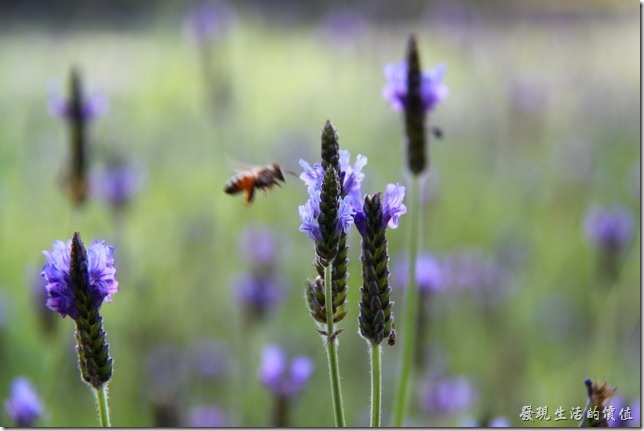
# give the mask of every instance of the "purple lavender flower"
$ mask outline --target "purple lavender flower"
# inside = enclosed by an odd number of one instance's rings
[[[627,403],[625,399],[620,396],[614,396],[608,404],[613,406],[615,409],[614,415],[615,421],[608,420],[608,427],[641,427],[640,406],[640,400],[636,399],[631,403]],[[630,408],[630,415],[633,420],[621,420],[620,411],[623,413],[628,408]]]
[[[367,158],[362,155],[358,154],[353,167],[350,162],[351,155],[349,151],[343,150],[339,150],[339,163],[340,169],[341,191],[342,197],[351,196],[351,204],[355,206],[360,203],[360,188],[365,176],[362,170],[367,163]],[[315,191],[319,192],[324,175],[324,170],[321,164],[314,164],[312,168],[306,161],[300,160],[299,164],[304,170],[300,176],[300,178],[305,184],[310,195]]]
[[[443,290],[445,286],[444,272],[438,261],[430,253],[426,252],[418,255],[416,267],[416,278],[418,289],[425,292],[437,292]],[[403,288],[407,288],[408,269],[407,271],[408,258],[403,259],[405,260],[396,263],[394,275],[397,285]]]
[[[188,427],[205,428],[211,428],[228,427],[229,425],[224,412],[216,406],[197,406],[190,409],[188,420]]]
[[[395,111],[400,112],[404,110],[408,91],[407,86],[408,65],[406,61],[402,61],[397,63],[392,63],[385,66],[384,72],[387,82],[382,91],[382,96],[388,101],[390,105]],[[442,82],[446,69],[445,64],[439,64],[436,68],[425,71],[422,75],[421,90],[422,107],[425,112],[433,111],[436,106],[447,98],[449,91],[448,87]]]
[[[24,428],[33,427],[43,411],[42,403],[31,383],[28,379],[22,377],[18,377],[13,380],[9,398],[5,400],[5,407],[9,415],[15,423],[17,427]]]
[[[633,219],[629,211],[624,206],[614,205],[610,208],[605,208],[595,205],[589,209],[584,220],[584,230],[587,237],[590,242],[601,250],[616,254],[621,252],[626,243],[631,239],[633,232]]]
[[[306,233],[308,237],[317,243],[322,241],[322,235],[318,221],[320,214],[320,195],[321,193],[320,188],[309,190],[309,200],[303,205],[298,207],[301,224],[299,230]],[[347,233],[351,224],[354,222],[353,213],[354,201],[350,196],[346,196],[340,200],[340,204],[338,209],[336,229],[338,233],[342,232]]]
[[[92,177],[92,188],[94,192],[112,206],[117,209],[123,208],[129,201],[140,189],[142,179],[142,175],[134,166],[128,165],[121,161],[117,161],[112,163],[101,172]]]
[[[277,307],[284,297],[284,285],[274,276],[270,274],[243,274],[236,277],[231,287],[236,301],[247,311],[249,315],[255,318],[263,318],[271,311]]]
[[[253,264],[263,268],[272,268],[275,264],[278,247],[278,242],[276,233],[272,230],[268,228],[253,226],[242,232],[238,244],[239,251],[242,256]]]
[[[65,242],[55,241],[51,252],[42,251],[47,258],[47,262],[44,266],[41,274],[47,281],[46,289],[48,296],[46,307],[61,314],[62,318],[68,315],[75,321],[79,316],[75,295],[71,286],[72,280],[70,273],[70,258],[72,246],[72,238]],[[87,261],[89,276],[88,292],[86,292],[90,299],[93,308],[98,309],[104,301],[111,302],[111,295],[118,291],[118,283],[115,278],[115,272],[113,254],[114,248],[105,244],[105,242],[94,239],[87,252]]]
[[[273,394],[280,397],[291,398],[298,394],[304,387],[308,381],[314,369],[314,365],[310,358],[303,356],[298,356],[293,359],[290,364],[290,369],[288,369],[287,359],[283,350],[276,346],[269,346],[264,349],[262,356],[262,361],[259,372],[259,378],[263,385],[269,389]]]
[[[88,122],[94,120],[108,111],[109,105],[107,98],[101,94],[93,94],[81,101],[80,112],[82,121]],[[66,100],[59,94],[51,92],[49,97],[48,108],[50,115],[68,121],[72,119],[73,113],[71,102]]]
[[[478,396],[476,391],[468,379],[462,376],[457,377],[429,379],[426,385],[421,392],[421,406],[427,413],[432,414],[454,415],[465,412],[468,409],[477,401]]]
[[[202,44],[223,36],[229,31],[235,19],[235,13],[228,5],[222,2],[203,2],[194,8],[188,13],[184,22],[184,31],[191,39],[197,43]]]
[[[407,209],[403,202],[406,188],[397,184],[387,184],[382,200],[382,219],[383,227],[387,226],[393,229],[398,227],[399,220],[401,215],[406,213]],[[362,236],[366,236],[366,218],[364,213],[362,210],[362,204],[360,204],[360,208],[354,217],[355,225]]]

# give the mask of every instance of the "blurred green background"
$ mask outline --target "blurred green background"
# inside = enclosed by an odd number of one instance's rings
[[[77,374],[72,322],[50,312],[56,324],[42,325],[33,287],[53,240],[66,240],[77,229],[86,241],[99,237],[116,246],[117,279],[122,290],[102,310],[115,369],[109,391],[113,426],[154,426],[153,398],[167,386],[182,426],[192,405],[213,404],[224,410],[231,425],[271,426],[272,399],[256,378],[262,346],[278,343],[291,355],[308,354],[317,366],[310,383],[293,404],[291,422],[295,427],[333,425],[325,351],[303,301],[303,282],[314,275],[312,243],[299,229],[297,206],[306,202],[305,187],[290,175],[284,188],[258,194],[252,206],[221,192],[237,161],[257,165],[274,162],[299,173],[298,159],[318,160],[320,128],[328,118],[337,126],[341,148],[368,156],[363,192],[374,193],[390,182],[405,183],[402,121],[381,96],[384,64],[402,60],[408,34],[416,33],[425,69],[445,62],[450,96],[430,117],[445,133],[444,139],[432,141],[422,247],[440,258],[467,251],[516,259],[507,288],[482,304],[472,295],[447,289],[432,296],[423,348],[429,352],[430,364],[417,371],[409,425],[452,425],[504,415],[516,426],[576,425],[573,421],[524,423],[518,418],[523,405],[558,407],[586,406],[585,377],[604,380],[632,403],[640,397],[641,376],[639,38],[639,10],[635,2],[589,1],[507,2],[485,2],[291,2],[243,1],[227,5],[236,12],[229,28],[208,46],[215,90],[227,90],[228,99],[212,98],[213,88],[205,86],[200,47],[185,35],[185,16],[196,2],[1,2],[0,47],[0,398],[5,399],[14,376],[23,375],[33,380],[47,411],[39,426],[95,426],[94,399]],[[106,95],[111,109],[91,125],[92,171],[116,151],[140,167],[146,181],[119,216],[94,195],[83,207],[74,209],[59,181],[69,153],[65,123],[47,114],[48,93],[66,94],[70,66],[79,66],[88,89]],[[249,327],[233,295],[235,275],[249,270],[248,258],[238,251],[238,237],[248,226],[265,226],[279,234],[278,269],[288,291],[282,303],[259,324]],[[350,308],[340,340],[340,361],[348,425],[368,425],[369,373],[367,345],[357,334],[360,236],[351,232]],[[616,202],[627,207],[636,223],[616,280],[610,284],[598,277],[597,252],[584,237],[583,220],[590,205]],[[419,401],[425,375],[438,369],[446,376],[466,376],[479,395],[469,407],[455,415],[429,415]],[[186,354],[205,337],[221,343],[229,351],[227,372],[214,379],[196,378]],[[383,414],[388,423],[400,350],[384,346]],[[178,355],[181,373],[173,366],[161,377],[149,364],[159,347]],[[388,233],[392,263],[399,262],[405,252],[406,225],[404,215],[399,229]],[[332,22],[338,10],[351,11],[348,26]],[[395,312],[402,310],[402,290],[394,284]],[[2,425],[12,424],[3,410]]]

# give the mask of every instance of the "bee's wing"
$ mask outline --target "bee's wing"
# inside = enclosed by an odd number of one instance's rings
[[[237,159],[231,158],[230,156],[226,156],[226,160],[231,169],[236,173],[239,173],[243,172],[252,171],[259,166],[243,162]]]

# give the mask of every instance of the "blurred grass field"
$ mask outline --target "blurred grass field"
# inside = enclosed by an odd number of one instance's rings
[[[383,65],[402,59],[408,34],[416,32],[424,68],[445,62],[450,96],[430,117],[446,136],[431,143],[431,181],[438,179],[435,196],[426,203],[422,247],[438,256],[469,249],[495,255],[506,242],[517,246],[523,258],[509,292],[490,307],[481,307],[467,295],[437,293],[428,319],[430,347],[450,375],[464,375],[474,382],[480,395],[467,417],[506,416],[517,426],[575,425],[572,421],[523,423],[518,418],[522,406],[585,406],[585,377],[608,381],[625,399],[636,400],[641,392],[640,198],[632,173],[640,159],[639,12],[599,1],[566,13],[541,16],[537,5],[504,21],[459,2],[464,19],[446,19],[440,3],[428,3],[425,12],[389,21],[386,13],[370,14],[369,3],[350,3],[368,23],[360,32],[335,41],[324,35],[321,18],[278,20],[278,5],[267,15],[239,4],[234,26],[212,53],[231,89],[230,105],[214,107],[205,94],[197,49],[182,33],[182,18],[193,2],[162,3],[143,23],[113,25],[96,18],[91,25],[76,21],[62,29],[18,18],[0,31],[0,221],[0,397],[5,398],[14,375],[29,376],[43,398],[48,414],[38,425],[54,427],[94,426],[94,400],[78,377],[71,320],[59,320],[53,333],[42,332],[30,287],[45,261],[41,253],[78,230],[86,241],[100,237],[115,245],[120,292],[102,310],[115,368],[109,392],[113,426],[152,426],[147,355],[158,345],[170,345],[182,351],[203,337],[224,341],[232,352],[230,377],[207,382],[189,376],[181,381],[181,412],[196,404],[215,404],[226,411],[233,425],[270,426],[271,398],[255,377],[262,346],[272,342],[313,358],[317,368],[310,384],[292,407],[293,426],[331,426],[333,422],[324,348],[303,301],[304,281],[314,276],[312,243],[299,229],[297,207],[306,201],[305,187],[295,178],[246,207],[242,198],[225,195],[221,189],[232,174],[231,159],[253,164],[278,163],[299,173],[298,159],[318,160],[320,128],[328,118],[338,129],[341,148],[369,157],[363,192],[374,193],[390,182],[405,183],[401,119],[381,97]],[[88,87],[107,95],[111,110],[90,127],[93,165],[110,151],[119,150],[144,167],[146,181],[119,221],[104,203],[92,198],[80,211],[73,208],[58,180],[69,152],[65,124],[47,114],[48,87],[64,93],[70,65],[79,65]],[[236,245],[241,232],[250,225],[268,226],[280,234],[279,266],[289,294],[259,329],[242,332],[240,309],[232,299],[232,280],[249,267]],[[340,340],[340,363],[348,424],[368,425],[369,371],[366,344],[357,334],[360,237],[351,233],[350,308]],[[607,286],[597,278],[596,254],[583,235],[583,217],[591,204],[625,204],[637,224],[617,282]],[[384,423],[388,423],[400,351],[384,347]],[[417,404],[421,373],[414,389],[411,425],[459,425],[465,417],[429,418]],[[398,262],[405,252],[406,228],[404,215],[399,229],[388,232],[391,261]],[[249,366],[247,395],[240,395],[238,366]],[[394,286],[395,312],[402,310],[402,292]],[[11,424],[3,411],[2,425]]]

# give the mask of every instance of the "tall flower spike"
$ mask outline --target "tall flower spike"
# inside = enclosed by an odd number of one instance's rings
[[[69,107],[69,119],[72,149],[71,170],[69,180],[70,193],[73,201],[77,204],[83,203],[86,199],[89,186],[87,176],[87,151],[86,120],[83,108],[83,96],[81,82],[79,72],[74,68],[71,73],[70,87],[71,97]]]
[[[118,284],[114,277],[115,271],[113,264],[113,248],[95,240],[87,251],[78,232],[65,244],[60,241],[55,242],[52,252],[44,252],[48,260],[41,275],[48,281],[46,288],[48,295],[47,306],[63,316],[69,315],[76,323],[76,332],[77,350],[82,379],[95,389],[100,390],[109,382],[112,374],[112,359],[109,355],[109,346],[105,340],[106,336],[99,311],[103,301],[110,301],[112,294],[118,291]]]
[[[316,245],[316,252],[318,260],[322,266],[327,267],[337,254],[339,235],[337,227],[338,223],[338,216],[340,188],[337,171],[332,168],[326,168],[324,177],[320,193],[320,209],[318,219],[318,223],[320,231],[320,240]]]
[[[417,175],[425,170],[427,157],[425,150],[426,143],[425,128],[425,112],[423,108],[423,103],[421,91],[422,79],[422,74],[415,36],[411,36],[408,43],[407,58],[408,65],[407,76],[407,87],[408,91],[405,106],[405,123],[407,139],[408,159],[409,168],[413,174]]]
[[[331,165],[338,173],[340,176],[339,148],[337,132],[331,121],[327,120],[322,130],[321,143],[321,152],[322,166],[325,170]],[[343,182],[341,178],[339,182]]]
[[[387,99],[394,110],[404,112],[407,141],[408,163],[411,171],[415,176],[424,171],[427,163],[426,148],[426,129],[425,122],[427,113],[432,110],[447,97],[449,92],[447,87],[442,81],[445,70],[445,66],[441,64],[423,73],[421,69],[420,61],[415,37],[411,35],[409,39],[406,57],[405,61],[387,65],[384,72],[388,82],[382,90],[382,95]]]
[[[383,207],[380,193],[373,196],[366,196],[364,202],[364,225],[361,231],[362,237],[362,271],[363,285],[361,289],[361,296],[359,322],[360,335],[372,344],[378,345],[392,334],[393,324],[392,308],[394,304],[390,299],[391,289],[389,285],[389,257],[387,253],[387,242],[385,237],[386,225],[383,221]]]

